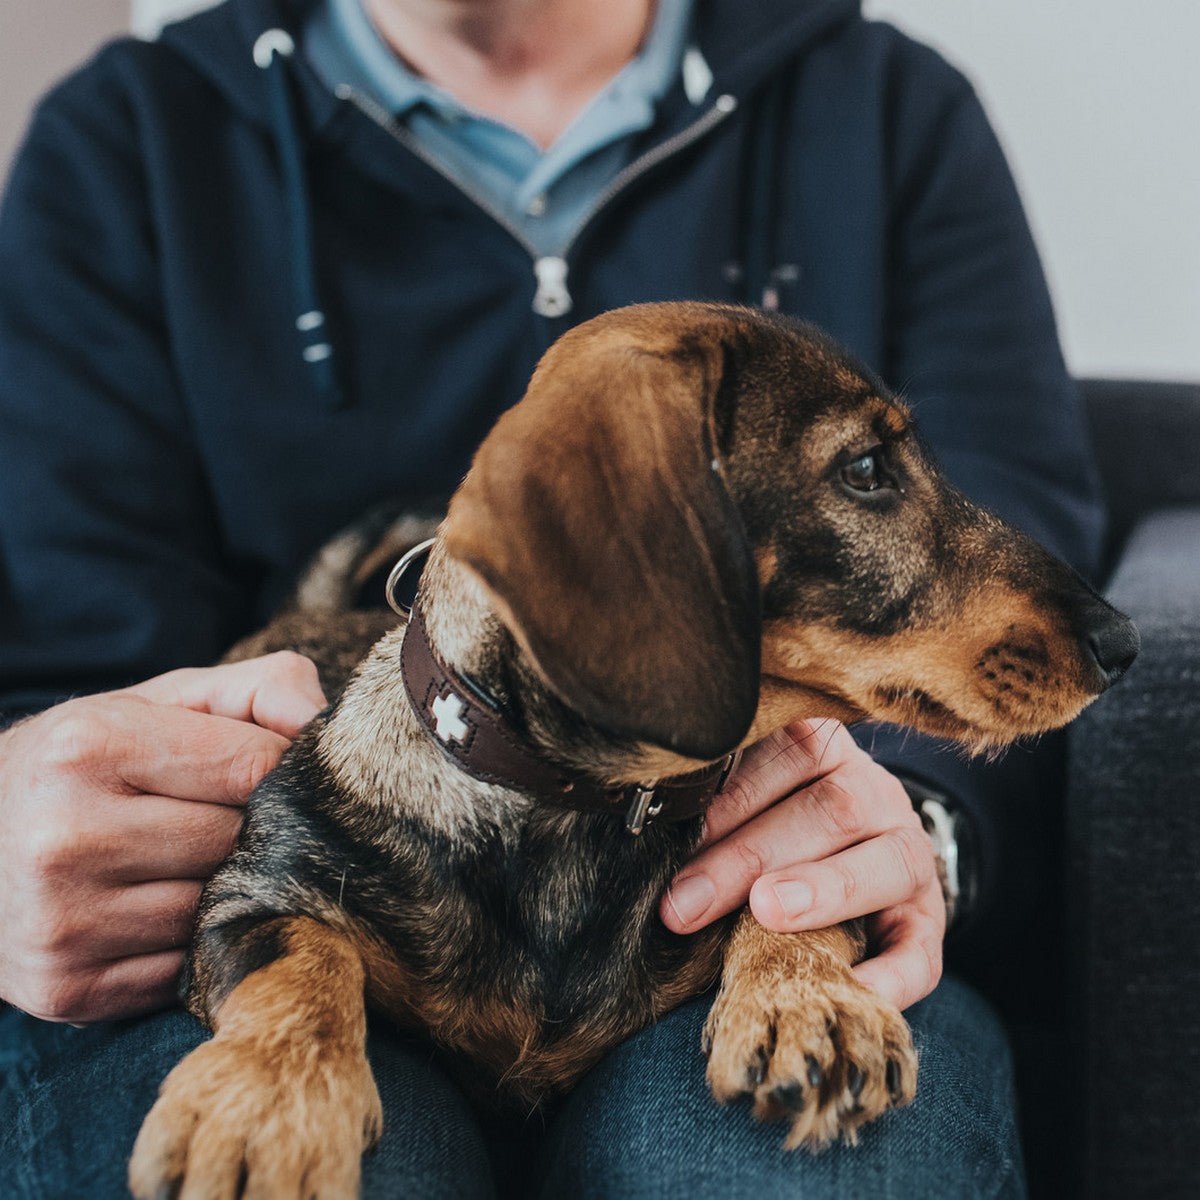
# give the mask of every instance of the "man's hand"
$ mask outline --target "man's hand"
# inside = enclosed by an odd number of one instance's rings
[[[255,785],[276,763],[292,737],[326,704],[313,663],[297,654],[282,653],[226,666],[174,671],[125,690],[69,701],[0,733],[0,997],[38,1018],[78,1023],[129,1016],[170,1005],[202,885],[230,851],[242,823],[242,806]]]
[[[709,810],[701,851],[677,876],[661,905],[662,920],[676,933],[690,933],[748,902],[761,925],[782,932],[818,929],[873,913],[869,928],[876,954],[854,968],[859,979],[902,1009],[931,993],[940,978],[946,915],[931,845],[901,783],[854,743],[846,728],[836,721],[797,722],[747,750],[739,769]]]

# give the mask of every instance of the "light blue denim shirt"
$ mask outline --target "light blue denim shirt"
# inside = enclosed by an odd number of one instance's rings
[[[629,161],[635,136],[652,125],[656,104],[681,75],[691,21],[693,0],[657,0],[655,15],[639,54],[617,73],[545,152],[520,131],[468,109],[446,91],[413,74],[390,49],[362,7],[362,0],[324,0],[313,11],[303,31],[303,52],[328,87],[348,86],[382,106],[406,125],[425,151],[469,191],[482,195],[522,232],[540,256],[561,256],[606,186]],[[706,69],[693,63],[689,72],[693,92],[695,73]]]

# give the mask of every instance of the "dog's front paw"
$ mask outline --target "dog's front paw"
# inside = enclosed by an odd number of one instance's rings
[[[791,1127],[784,1146],[817,1149],[840,1137],[855,1143],[858,1128],[890,1109],[908,1104],[915,1094],[917,1059],[907,1024],[898,1011],[856,980],[847,967],[831,962],[817,972],[798,977],[784,973],[747,974],[725,979],[706,1023],[703,1048],[708,1058],[707,1078],[715,1098],[722,1103],[744,1095],[753,1098],[755,1116],[765,1120],[788,1120]]]
[[[377,1140],[382,1126],[382,1109],[370,1068],[361,1053],[314,1041],[303,1045],[251,1043],[249,1039],[218,1036],[189,1054],[169,1075],[136,1140],[129,1168],[129,1186],[137,1200],[171,1197],[229,1200],[242,1196],[276,1200],[347,1200],[358,1195],[362,1152]]]

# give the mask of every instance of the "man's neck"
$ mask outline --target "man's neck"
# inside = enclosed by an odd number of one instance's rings
[[[364,0],[366,10],[385,41],[411,68],[476,111],[517,128],[544,149],[552,143],[605,84],[636,55],[646,35],[654,10],[654,0],[451,0]]]

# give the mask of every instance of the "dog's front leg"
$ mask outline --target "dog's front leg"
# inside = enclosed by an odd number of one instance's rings
[[[130,1190],[141,1200],[179,1194],[221,1200],[243,1195],[281,1198],[341,1200],[358,1194],[361,1154],[379,1135],[382,1117],[378,1094],[365,1055],[364,964],[347,936],[309,918],[277,918],[237,933],[213,968],[244,975],[223,1000],[213,1018],[215,1037],[188,1055],[168,1076],[135,1144],[129,1171]]]
[[[850,969],[861,957],[866,943],[860,921],[812,932],[785,934],[767,930],[744,910],[727,946],[722,984],[705,1027],[704,1050],[708,1057],[708,1079],[715,1098],[723,1102],[741,1096],[753,1097],[755,1114],[762,1119],[786,1119],[792,1124],[785,1146],[818,1148],[840,1136],[853,1143],[858,1127],[887,1110],[910,1102],[915,1092],[917,1062],[909,1030],[900,1012],[855,979]]]

